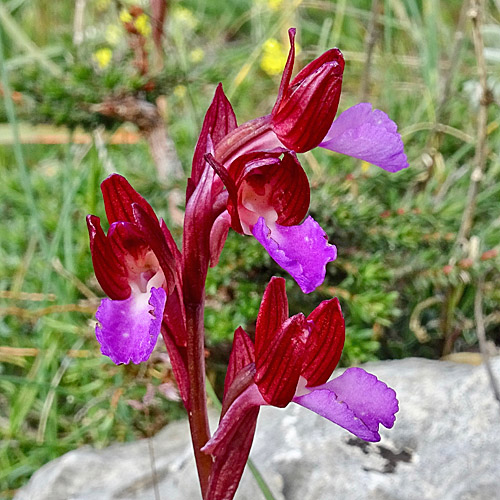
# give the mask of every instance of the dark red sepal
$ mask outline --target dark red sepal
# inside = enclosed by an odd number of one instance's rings
[[[144,211],[158,223],[157,217],[149,203],[138,193],[133,188],[127,180],[122,176],[118,174],[112,174],[101,183],[101,188],[103,195],[106,213],[109,224],[119,221],[135,222],[132,206],[133,203],[136,203],[142,207]]]
[[[226,168],[214,158],[212,154],[205,155],[205,159],[214,170],[222,181],[226,188],[228,193],[228,207],[230,206],[232,210],[229,212],[231,216],[231,224],[234,230],[242,234],[243,232],[237,210],[238,204],[238,194],[236,184]]]
[[[210,233],[210,267],[214,267],[218,264],[220,256],[227,238],[231,224],[231,218],[225,209],[215,220]]]
[[[290,28],[288,32],[290,44],[290,49],[282,76],[278,93],[277,99],[271,113],[273,116],[277,111],[288,89],[293,69],[295,57],[295,44],[296,28]]]
[[[309,334],[308,325],[304,315],[299,313],[286,321],[262,354],[256,356],[256,372],[255,381],[262,396],[268,404],[279,407],[285,407],[291,401],[295,394],[306,352],[307,339]]]
[[[300,224],[306,216],[310,205],[310,189],[307,175],[293,152],[285,152],[282,157],[279,170],[274,168],[273,177],[270,181],[273,187],[272,204],[278,215],[277,223],[284,226],[290,226]]]
[[[127,268],[128,276],[130,279],[130,274],[134,274],[135,267],[132,262],[142,259],[150,249],[149,245],[144,239],[143,234],[135,224],[123,221],[112,223],[108,231],[107,237],[110,244],[111,250],[119,262],[122,262]],[[130,255],[132,259],[128,259]]]
[[[344,60],[341,52],[337,49],[332,49],[326,52],[303,68],[290,83],[290,66],[293,66],[293,49],[294,39],[290,36],[291,46],[289,57],[283,76],[277,100],[272,112],[272,128],[282,143],[291,150],[298,152],[305,152],[319,145],[328,131],[336,114],[340,98]]]
[[[319,69],[325,64],[332,63],[337,63],[340,69],[336,70],[342,74],[345,67],[345,62],[341,51],[336,47],[325,52],[320,56],[312,61],[299,72],[292,81],[290,85],[291,90],[298,85],[309,76]]]
[[[270,187],[269,207],[274,209],[278,215],[277,224],[288,226],[300,224],[307,214],[310,202],[310,191],[308,179],[306,174],[294,153],[283,148],[277,148],[272,151],[259,151],[241,155],[230,166],[229,173],[237,192],[237,196],[230,194],[228,202],[228,211],[231,216],[233,229],[238,230],[236,226],[239,222],[238,205],[241,201],[241,192],[242,186],[246,185],[246,189],[252,187],[258,197],[266,190],[266,186]],[[228,183],[225,183],[229,190]]]
[[[205,282],[210,260],[210,233],[214,222],[212,190],[213,181],[215,174],[211,168],[206,168],[203,173],[200,180],[186,205],[184,220],[183,239],[183,299],[186,307],[190,304],[200,304],[204,293]]]
[[[239,370],[236,374],[224,395],[221,414],[221,418],[225,415],[229,408],[238,397],[250,386],[255,384],[254,380],[256,372],[255,363],[251,362]]]
[[[90,240],[90,247],[95,274],[98,281],[106,294],[113,300],[125,300],[130,296],[131,290],[128,281],[127,272],[114,253],[108,240],[101,227],[99,217],[92,215],[87,215],[87,223]]]
[[[205,158],[205,154],[210,153],[222,139],[230,132],[237,127],[236,117],[229,101],[225,95],[220,82],[216,89],[214,97],[210,106],[207,111],[193,157],[191,176],[188,183],[186,200],[188,200],[199,182],[206,165]]]
[[[254,407],[247,410],[245,414],[239,420],[237,429],[231,437],[225,441],[224,445],[219,448],[217,453],[214,457],[214,462],[209,480],[209,484],[206,496],[206,500],[232,500],[237,488],[246,465],[256,429],[259,407]]]
[[[307,387],[314,387],[326,383],[339,361],[345,341],[345,324],[338,299],[334,298],[327,301],[323,301],[307,318],[311,331],[307,344],[307,355],[302,370],[302,375],[307,381]]]
[[[283,324],[288,318],[288,302],[286,292],[286,282],[284,278],[278,277],[272,277],[266,288],[262,299],[257,318],[255,338],[255,357],[258,358],[264,355],[277,332],[281,329]]]
[[[246,332],[240,327],[238,327],[234,334],[233,344],[225,379],[224,394],[225,395],[239,372],[248,365],[255,362],[255,349],[252,341]]]

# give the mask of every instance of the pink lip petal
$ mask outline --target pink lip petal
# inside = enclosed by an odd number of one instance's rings
[[[332,124],[327,134],[319,146],[333,151],[360,159],[380,167],[389,172],[396,172],[409,166],[404,152],[404,146],[400,135],[397,131],[397,126],[383,111],[372,109],[372,105],[368,103],[360,103],[344,111]]]
[[[296,396],[293,401],[313,411],[346,429],[362,439],[369,441],[380,441],[380,436],[378,431],[379,423],[390,429],[393,425],[395,420],[395,414],[399,409],[395,391],[374,376],[359,368],[350,368],[339,377],[319,386],[312,388],[310,393],[300,396]]]
[[[166,299],[166,292],[161,288],[151,288],[150,293],[132,293],[127,300],[113,300],[106,298],[102,300],[96,314],[98,322],[96,326],[96,337],[101,346],[102,354],[110,357],[115,364],[127,364],[131,362],[138,364],[148,359],[154,348],[160,331]]]
[[[294,278],[304,293],[310,293],[324,282],[326,271],[326,264],[336,259],[337,254],[336,247],[328,243],[325,232],[313,218],[308,216],[302,224],[294,226],[281,226],[277,224],[271,229],[266,225],[265,220],[261,217],[252,229],[253,235],[264,247],[273,259]]]

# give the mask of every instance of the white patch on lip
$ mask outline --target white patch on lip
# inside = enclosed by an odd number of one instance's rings
[[[303,376],[300,376],[299,379],[294,397],[298,397],[302,396],[311,392],[311,390],[307,388],[306,389],[307,381]]]
[[[252,234],[251,229],[257,222],[260,217],[264,218],[268,227],[274,227],[279,215],[270,204],[270,200],[273,188],[269,183],[264,186],[264,195],[258,195],[248,182],[244,182],[241,189],[240,199],[238,208],[241,224],[245,234]]]

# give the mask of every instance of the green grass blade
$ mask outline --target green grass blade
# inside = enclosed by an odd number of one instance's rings
[[[35,199],[29,173],[25,162],[20,140],[18,124],[10,89],[4,55],[3,34],[0,30],[0,70],[2,86],[4,91],[4,101],[7,116],[12,129],[12,133],[14,138],[13,145],[15,157],[19,172],[20,182],[24,190],[27,204],[31,213],[31,220],[44,254],[48,255],[48,245]],[[0,12],[2,7],[0,4]]]

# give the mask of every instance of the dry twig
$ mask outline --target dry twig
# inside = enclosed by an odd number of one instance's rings
[[[171,139],[167,132],[165,124],[158,107],[150,102],[131,96],[125,96],[123,97],[111,97],[104,101],[91,107],[91,110],[113,118],[134,123],[148,143],[151,154],[155,163],[159,180],[164,181],[173,178],[178,178],[182,177],[183,173],[182,167],[176,153],[175,148]]]
[[[477,142],[474,163],[474,168],[472,173],[468,191],[466,204],[461,224],[457,238],[458,244],[466,241],[472,228],[480,184],[483,178],[486,163],[488,106],[492,103],[492,96],[487,84],[487,75],[486,64],[484,56],[484,43],[482,35],[483,9],[483,0],[471,0],[470,8],[467,15],[471,18],[474,45],[477,64],[477,71],[482,93],[478,115],[477,132]]]
[[[361,102],[365,102],[369,98],[370,79],[374,48],[378,37],[379,29],[378,21],[379,7],[379,0],[372,0],[370,19],[368,30],[365,41],[366,47],[365,51],[366,53],[366,59],[362,78],[361,93]]]

